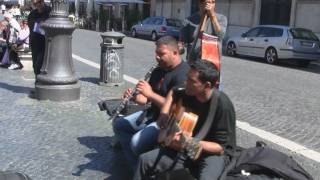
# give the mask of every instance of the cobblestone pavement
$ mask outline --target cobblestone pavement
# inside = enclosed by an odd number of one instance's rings
[[[106,87],[101,87],[96,84],[96,78],[91,78],[98,72],[91,68],[86,72],[81,73],[80,81],[81,85],[81,99],[78,101],[61,103],[46,101],[38,101],[28,97],[29,92],[33,86],[33,81],[26,81],[25,78],[32,78],[31,72],[15,71],[0,69],[1,76],[0,85],[0,100],[1,104],[0,117],[0,169],[5,170],[9,169],[25,172],[35,179],[102,179],[109,177],[108,179],[121,179],[121,177],[112,177],[112,172],[116,172],[117,169],[113,170],[114,164],[124,162],[115,160],[119,157],[112,155],[113,153],[109,147],[109,141],[113,135],[110,124],[106,119],[105,113],[98,110],[97,102],[104,98],[119,97],[122,90],[116,87],[111,87],[106,91]],[[81,68],[82,64],[76,64],[76,69]]]
[[[308,69],[300,68],[296,68],[289,66],[278,66],[268,65],[255,61],[242,60],[237,58],[229,58],[225,63],[228,69],[225,73],[226,90],[231,97],[237,109],[237,120],[245,121],[257,127],[291,140],[310,148],[320,152],[320,141],[318,140],[320,136],[319,124],[320,116],[320,101],[319,80],[320,66],[316,65],[312,66]],[[312,71],[317,70],[317,72]]]
[[[21,171],[26,173],[36,180],[58,179],[69,180],[79,179],[88,180],[94,179],[121,180],[128,180],[130,176],[127,170],[127,166],[121,152],[113,152],[109,146],[113,133],[105,113],[98,110],[97,102],[103,99],[120,97],[124,89],[133,85],[127,82],[121,87],[106,87],[97,85],[100,70],[74,60],[75,68],[81,84],[81,97],[80,101],[57,103],[59,102],[38,101],[27,96],[33,87],[33,74],[29,71],[12,71],[0,68],[0,169]],[[319,135],[319,119],[320,115],[319,94],[319,76],[320,65],[314,64],[307,69],[288,66],[272,66],[253,60],[243,60],[236,58],[224,58],[223,62],[225,70],[223,75],[224,88],[235,104],[238,120],[247,122],[254,126],[265,130],[299,143],[316,151],[320,152]],[[125,56],[125,68],[124,73],[135,78],[141,78],[154,61],[154,49],[153,42],[126,38],[124,42],[126,47]],[[88,31],[78,30],[73,35],[73,53],[96,63],[100,62],[100,45],[101,39],[98,33]],[[278,145],[267,142],[270,146],[282,151],[291,155],[311,173],[315,179],[320,179],[319,164],[298,154],[293,153]],[[237,138],[239,145],[246,147],[254,146],[256,140],[261,140],[260,138],[243,130],[237,129]]]

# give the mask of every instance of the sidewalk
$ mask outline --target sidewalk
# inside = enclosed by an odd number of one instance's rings
[[[11,170],[20,171],[25,173],[35,180],[72,180],[99,180],[103,179],[110,180],[128,180],[127,166],[123,157],[120,152],[116,153],[110,149],[109,144],[113,133],[111,125],[104,112],[100,112],[96,103],[102,99],[110,99],[120,97],[125,89],[134,85],[125,81],[125,85],[118,87],[109,87],[99,86],[97,83],[99,76],[99,70],[78,61],[74,60],[75,69],[81,86],[81,97],[79,101],[69,102],[63,102],[39,101],[28,97],[29,91],[33,88],[34,79],[32,71],[12,71],[0,68],[0,155],[1,159],[0,164],[0,170]],[[319,164],[300,155],[294,154],[286,149],[268,142],[265,142],[271,147],[291,155],[316,179],[320,178]],[[245,147],[250,147],[254,146],[256,141],[263,139],[237,128],[237,140],[239,145]],[[136,62],[131,63],[138,65]]]
[[[33,87],[34,79],[32,71],[11,71],[7,69],[0,69],[0,154],[1,159],[0,164],[0,170],[12,170],[24,172],[32,178],[36,180],[42,180],[101,179],[116,180],[127,179],[127,173],[123,173],[125,166],[121,154],[115,155],[113,151],[109,148],[109,143],[113,133],[111,126],[104,112],[99,111],[97,103],[100,99],[115,97],[120,97],[126,85],[119,87],[103,87],[96,84],[97,80],[98,71],[94,69],[87,71],[85,65],[79,62],[75,64],[77,73],[80,77],[81,91],[81,100],[72,102],[62,102],[40,101],[27,97],[30,91]],[[81,68],[86,71],[81,72]]]

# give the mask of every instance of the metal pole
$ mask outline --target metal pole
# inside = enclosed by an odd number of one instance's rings
[[[52,6],[52,10],[49,19],[44,22],[41,27],[44,29],[46,38],[45,53],[44,62],[40,73],[37,77],[38,82],[35,84],[36,90],[36,97],[40,100],[67,101],[78,100],[80,97],[80,86],[78,82],[78,79],[75,74],[72,58],[72,34],[75,28],[74,24],[69,21],[68,16],[69,3],[68,0],[51,0]]]

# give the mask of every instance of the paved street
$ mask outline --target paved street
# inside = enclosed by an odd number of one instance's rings
[[[101,99],[110,99],[120,97],[124,89],[134,85],[126,80],[124,85],[119,87],[106,87],[98,85],[99,69],[91,65],[79,61],[79,56],[98,65],[100,61],[100,44],[102,40],[99,33],[85,30],[76,30],[73,35],[73,51],[75,68],[81,84],[81,97],[79,101],[61,103],[46,101],[38,101],[28,97],[28,93],[33,87],[33,73],[29,71],[12,71],[0,68],[0,170],[15,170],[27,173],[35,180],[71,180],[78,179],[89,180],[93,179],[126,180],[130,177],[126,170],[125,160],[120,152],[113,152],[109,146],[110,140],[113,135],[112,129],[104,112],[99,111],[97,104]],[[320,149],[320,100],[320,85],[319,81],[320,71],[320,63],[314,63],[305,69],[286,63],[279,65],[268,65],[257,59],[223,57],[223,81],[224,91],[228,94],[235,105],[238,123],[237,136],[238,144],[245,147],[255,146],[255,140],[263,140],[256,133],[240,125],[247,123],[256,128],[268,132],[300,145],[306,149],[287,149],[282,141],[278,141],[271,137],[265,141],[272,147],[291,155],[316,179],[320,179],[320,161],[319,157]],[[125,47],[125,61],[124,74],[137,79],[142,78],[155,61],[154,54],[154,42],[126,37],[124,41]],[[305,157],[305,155],[312,151],[319,153],[312,157]]]

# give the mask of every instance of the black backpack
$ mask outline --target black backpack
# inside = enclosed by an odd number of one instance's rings
[[[237,147],[235,151],[229,151],[228,155],[226,155],[226,161],[230,163],[226,167],[218,180],[313,180],[310,174],[306,171],[291,157],[283,153],[273,149],[267,147],[264,142],[258,141],[255,147],[247,149],[241,147]],[[176,180],[180,179],[191,180],[195,180],[190,174],[189,169],[179,169],[177,170],[161,173],[157,176],[156,180]]]
[[[265,146],[259,146],[247,149],[242,149],[236,152],[232,158],[230,164],[226,168],[222,174],[219,180],[278,180],[282,179],[289,180],[313,180],[310,174],[306,171],[291,157],[283,153]]]

